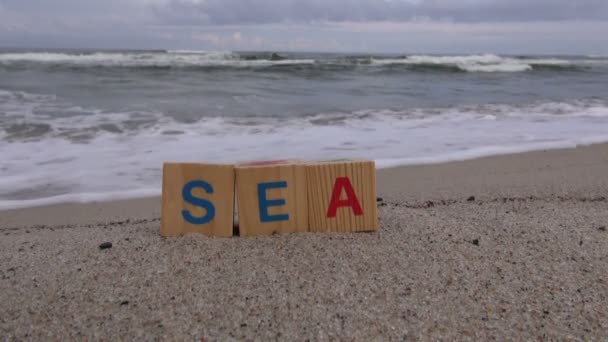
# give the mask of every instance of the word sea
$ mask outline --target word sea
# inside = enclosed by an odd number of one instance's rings
[[[378,227],[376,200],[376,182],[375,165],[373,161],[343,161],[308,163],[280,161],[239,165],[226,165],[183,163],[164,163],[163,171],[161,236],[181,236],[187,233],[199,233],[209,236],[228,237],[233,236],[236,211],[240,236],[249,236],[296,232],[348,232],[375,231]]]

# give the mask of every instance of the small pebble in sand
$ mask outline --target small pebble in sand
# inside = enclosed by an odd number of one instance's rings
[[[478,246],[479,244],[479,239],[475,239],[471,242],[475,245]]]
[[[377,202],[383,202],[383,198],[381,197],[377,197],[376,201],[377,199]]]
[[[468,203],[469,202],[472,202],[476,200],[475,196],[471,196],[467,198]]]
[[[597,228],[599,231],[606,231],[606,226],[601,226]]]
[[[104,249],[112,248],[112,243],[110,242],[105,242],[101,244],[100,243],[99,248],[103,250]]]

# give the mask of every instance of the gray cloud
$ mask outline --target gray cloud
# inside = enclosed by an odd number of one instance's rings
[[[407,21],[423,18],[431,20],[446,20],[456,22],[515,22],[581,20],[608,20],[608,1],[604,0],[337,0],[331,1],[319,0],[171,0],[166,3],[155,6],[156,15],[161,20],[175,24],[197,24],[216,25],[239,24],[261,24],[287,22],[309,23],[314,22],[328,22]]]
[[[153,48],[166,48],[238,50],[311,50],[320,51],[431,52],[574,53],[607,54],[608,50],[603,33],[608,31],[608,0],[51,0],[0,0],[0,47],[26,47]]]

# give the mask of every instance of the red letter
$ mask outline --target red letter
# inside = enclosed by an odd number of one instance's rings
[[[335,183],[331,200],[327,213],[327,218],[331,218],[336,216],[338,207],[351,207],[357,217],[364,214],[358,199],[355,194],[354,190],[350,181],[347,177],[338,177]],[[343,188],[346,192],[347,198],[344,200],[340,200]]]

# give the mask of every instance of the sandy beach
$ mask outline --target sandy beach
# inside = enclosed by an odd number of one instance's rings
[[[68,204],[0,212],[0,335],[7,340],[260,340],[419,340],[490,339],[555,339],[600,340],[608,337],[608,144],[569,149],[533,152],[434,165],[399,167],[378,171],[380,231],[373,233],[343,234],[291,234],[252,238],[208,238],[196,235],[166,239],[159,236],[160,198],[153,198],[90,204]],[[113,248],[99,249],[103,242],[112,242]]]

